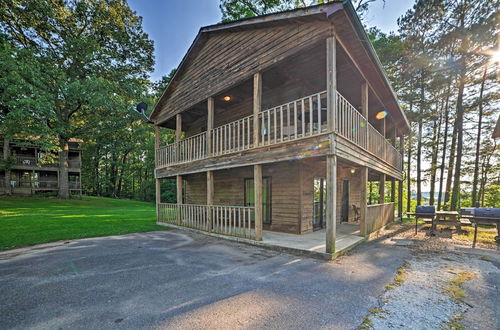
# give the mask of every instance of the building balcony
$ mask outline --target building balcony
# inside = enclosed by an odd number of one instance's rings
[[[398,171],[402,171],[402,157],[400,152],[353,106],[337,91],[336,96],[336,105],[333,118],[333,126],[329,128],[328,121],[327,94],[325,90],[261,112],[255,117],[251,115],[165,146],[156,149],[156,169],[175,166],[209,158],[223,156],[269,146],[277,145],[327,134],[334,133],[347,144],[355,145]]]
[[[40,162],[39,158],[33,156],[23,155],[14,155],[15,163],[15,167],[31,168],[35,167],[42,168],[56,168],[60,165],[58,162],[52,163],[48,163],[50,164]],[[74,169],[79,169],[81,166],[81,162],[77,159],[69,159],[68,162],[68,167]]]

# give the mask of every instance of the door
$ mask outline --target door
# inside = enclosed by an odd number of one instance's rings
[[[344,222],[348,222],[349,216],[349,180],[343,180],[342,191],[342,196],[341,221]]]
[[[262,199],[263,203],[262,208],[263,216],[262,214],[263,220],[263,224],[271,225],[271,211],[272,207],[271,202],[271,177],[263,177],[262,182]],[[255,206],[254,181],[255,180],[251,178],[247,178],[249,179],[245,179],[244,191],[245,201],[245,206]]]
[[[312,220],[313,226],[313,230],[317,230],[322,229],[324,225],[324,221],[326,214],[326,185],[325,178],[314,178],[313,202],[313,215]]]

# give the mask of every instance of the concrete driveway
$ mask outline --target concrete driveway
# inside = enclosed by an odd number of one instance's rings
[[[396,270],[409,255],[408,249],[372,242],[363,244],[345,257],[329,262],[294,256],[196,234],[173,230],[164,232],[156,232],[80,240],[38,247],[20,252],[15,251],[0,253],[0,329],[23,329],[28,328],[49,329],[158,328],[187,329],[284,328],[297,329],[353,329],[358,327],[369,309],[377,306],[377,297],[384,292],[384,286],[392,281]]]

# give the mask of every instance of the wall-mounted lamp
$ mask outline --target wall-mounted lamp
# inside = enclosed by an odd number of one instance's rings
[[[351,168],[350,170],[351,174],[353,174],[357,171],[356,170],[355,168]]]
[[[231,97],[227,95],[228,96],[224,96],[223,99],[224,101],[229,102],[231,99]]]

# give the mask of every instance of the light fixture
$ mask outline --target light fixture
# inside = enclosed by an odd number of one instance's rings
[[[228,96],[224,96],[223,99],[224,101],[229,102],[231,99],[231,97],[227,95]]]
[[[353,175],[356,171],[356,169],[355,168],[351,168],[350,171]]]

